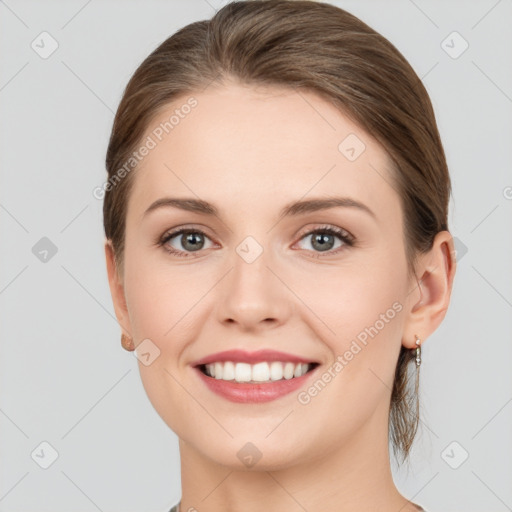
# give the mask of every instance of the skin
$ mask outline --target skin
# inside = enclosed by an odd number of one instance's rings
[[[314,93],[280,88],[264,88],[228,82],[193,95],[199,104],[142,160],[128,203],[124,270],[116,269],[111,244],[105,243],[108,277],[116,314],[123,331],[133,337],[135,345],[148,337],[161,353],[148,367],[138,361],[141,379],[152,405],[179,438],[182,479],[181,512],[193,507],[199,511],[368,511],[393,512],[418,510],[396,489],[391,475],[388,442],[389,400],[400,347],[414,348],[415,333],[424,341],[438,328],[448,308],[455,270],[454,247],[449,231],[437,234],[431,251],[419,258],[415,277],[408,279],[403,236],[403,218],[398,195],[392,186],[390,164],[384,149],[359,127]],[[232,348],[283,350],[322,363],[316,374],[321,376],[365,328],[372,325],[398,301],[402,308],[307,405],[299,403],[296,392],[264,404],[234,404],[209,391],[190,364],[209,354]],[[356,208],[335,208],[279,219],[279,210],[292,201],[333,196],[348,196],[369,206],[376,218]],[[164,207],[143,216],[150,203],[165,196],[201,199],[216,205],[220,216],[212,216]],[[203,249],[193,251],[180,234],[166,244],[187,254],[187,258],[171,255],[154,241],[180,225],[206,232]],[[345,229],[358,240],[351,248],[335,236],[327,253],[319,250],[310,233],[324,224]],[[352,132],[367,145],[363,153],[352,163],[338,149],[339,143]],[[248,235],[254,238],[264,251],[253,263],[247,263],[235,250]],[[247,442],[253,442],[263,457],[248,469],[236,455]],[[146,135],[189,97],[177,99],[155,119]]]

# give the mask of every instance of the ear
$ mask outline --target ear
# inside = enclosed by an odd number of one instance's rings
[[[449,305],[456,267],[456,254],[452,235],[447,231],[441,231],[435,236],[432,248],[429,252],[421,256],[417,266],[416,276],[421,276],[418,282],[413,284],[414,288],[410,295],[412,297],[404,328],[404,334],[403,345],[408,348],[415,348],[415,334],[423,341],[429,337],[437,328],[444,318]]]
[[[111,240],[106,240],[105,245],[105,250],[106,264],[110,290],[117,319],[124,334],[131,336],[131,327],[129,319],[127,304],[124,291],[124,285],[119,270],[116,265],[114,249]]]

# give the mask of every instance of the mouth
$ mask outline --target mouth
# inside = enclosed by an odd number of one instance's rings
[[[204,376],[221,381],[225,381],[240,384],[262,384],[297,379],[313,371],[320,364],[316,362],[306,363],[297,363],[289,361],[276,361],[260,362],[253,364],[231,361],[219,361],[211,363],[195,365],[196,367]]]
[[[230,361],[217,361],[213,363],[196,364],[194,370],[208,390],[224,399],[236,403],[255,404],[269,402],[290,396],[304,386],[313,378],[319,363],[311,363],[284,361],[259,361],[253,364]]]
[[[213,353],[191,363],[196,374],[209,391],[229,401],[241,403],[261,403],[268,402],[289,396],[310,381],[321,363],[313,360],[309,357],[267,348],[254,351],[234,349]]]

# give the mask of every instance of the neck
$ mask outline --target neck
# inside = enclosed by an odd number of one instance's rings
[[[276,469],[269,466],[259,469],[242,470],[217,464],[194,449],[192,445],[180,439],[182,495],[179,511],[198,510],[208,512],[251,512],[293,510],[301,510],[329,512],[352,512],[356,510],[378,510],[382,512],[409,512],[422,510],[399,493],[394,484],[390,467],[387,428],[375,428],[378,423],[382,426],[383,417],[378,421],[374,414],[374,419],[347,440],[325,453],[312,458],[302,457],[300,462]]]

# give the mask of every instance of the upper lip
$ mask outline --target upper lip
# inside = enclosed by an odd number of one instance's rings
[[[242,362],[251,364],[260,362],[271,361],[275,361],[299,363],[316,363],[316,361],[298,356],[293,354],[277,351],[270,349],[263,349],[256,351],[250,352],[238,349],[234,349],[215,353],[202,358],[192,363],[192,366],[198,366],[218,362],[230,361],[235,362]]]

